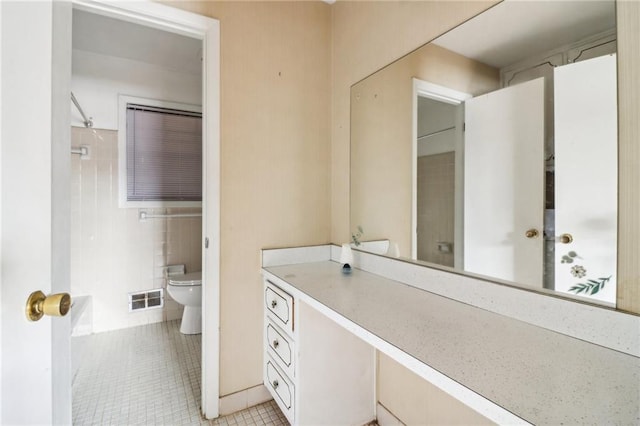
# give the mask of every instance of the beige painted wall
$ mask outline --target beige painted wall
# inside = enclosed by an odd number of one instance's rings
[[[262,383],[262,288],[259,253],[261,248],[295,246],[326,243],[330,240],[329,169],[330,130],[330,6],[319,1],[291,2],[170,2],[171,5],[218,19],[221,25],[221,252],[221,325],[220,390],[222,396]]]
[[[364,230],[364,239],[388,239],[399,246],[399,256],[411,257],[412,224],[412,174],[413,136],[412,131],[413,77],[476,96],[499,88],[499,74],[498,70],[437,46],[429,44],[402,58],[374,75],[354,85],[351,92],[350,185],[350,222],[353,227],[360,225]]]
[[[379,353],[378,378],[378,399],[385,408],[398,417],[405,425],[472,425],[477,426],[495,424],[427,381],[422,379],[410,371],[386,356]]]
[[[640,263],[637,256],[640,251],[640,182],[640,119],[640,83],[637,76],[640,65],[640,2],[632,1],[619,1],[617,5],[618,45],[618,94],[619,116],[619,175],[618,264],[617,305],[619,309],[640,314]]]

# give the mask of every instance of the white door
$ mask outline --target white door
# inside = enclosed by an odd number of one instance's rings
[[[556,235],[569,234],[574,240],[567,245],[558,239],[555,246],[556,263],[555,268],[555,287],[557,291],[568,292],[572,286],[585,287],[580,294],[614,304],[616,300],[617,202],[617,110],[616,55],[607,55],[556,68],[554,73],[555,101],[555,217]],[[562,262],[564,257],[569,255],[571,262]]]
[[[38,2],[0,2],[1,119],[1,252],[2,266],[0,286],[2,305],[0,317],[2,345],[0,355],[1,363],[0,424],[71,424],[70,319],[45,317],[37,322],[28,322],[25,315],[25,303],[31,291],[42,290],[45,294],[69,291],[69,213],[70,131],[71,3],[42,1]]]
[[[72,5],[67,1],[44,0],[37,2],[0,2],[0,184],[2,189],[0,197],[0,299],[2,306],[0,313],[0,424],[71,424],[70,318],[45,318],[35,323],[27,322],[25,314],[25,301],[33,290],[42,290],[45,294],[69,291],[70,105]],[[202,393],[202,413],[208,418],[218,417],[219,379],[219,217],[220,211],[219,110],[219,21],[152,2],[111,2],[75,0],[78,7],[100,10],[108,15],[147,22],[181,33],[202,37],[205,47],[203,109],[207,117],[206,136],[205,204],[203,210],[203,227],[209,248],[203,251],[204,281]]]
[[[540,78],[471,99],[465,102],[464,229],[464,270],[475,273],[541,288],[543,284],[543,265],[544,159],[544,79]],[[537,230],[537,236],[526,236],[529,230]]]

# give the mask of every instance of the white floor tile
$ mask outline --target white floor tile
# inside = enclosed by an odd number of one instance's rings
[[[288,425],[287,421],[273,400],[237,413],[211,421],[202,420],[200,413],[201,335],[184,335],[179,332],[180,319],[91,335],[82,337],[88,340],[81,364],[73,381],[73,425],[97,425],[101,424],[118,425],[196,425]]]

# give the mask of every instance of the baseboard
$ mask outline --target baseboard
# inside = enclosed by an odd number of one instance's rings
[[[382,405],[378,402],[376,411],[377,413],[377,421],[379,426],[405,426],[405,424],[396,417]]]
[[[262,384],[231,394],[224,396],[219,399],[219,414],[222,416],[234,413],[259,404],[263,403],[272,399],[272,396],[264,385]]]

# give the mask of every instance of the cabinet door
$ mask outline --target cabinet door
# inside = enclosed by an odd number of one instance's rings
[[[543,253],[544,175],[544,79],[540,78],[483,95],[465,102],[464,193],[464,267],[466,271],[537,287],[543,287]],[[526,234],[529,229],[538,230],[538,237],[528,239]]]
[[[297,338],[296,342],[298,354],[296,369],[296,424],[305,425],[363,425],[375,419],[375,383],[376,351],[372,346],[305,303],[297,303],[296,308],[299,321]]]

